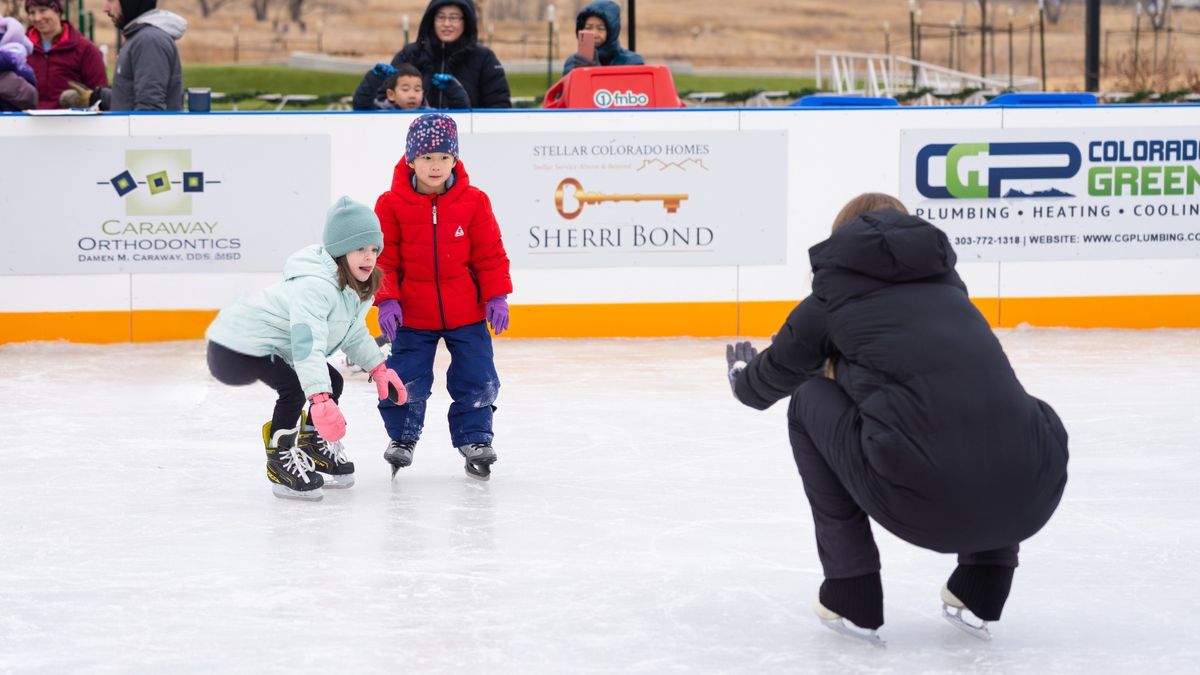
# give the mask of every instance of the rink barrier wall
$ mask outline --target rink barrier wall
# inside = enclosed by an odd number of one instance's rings
[[[625,112],[489,111],[455,114],[462,135],[586,131],[624,133],[786,130],[787,166],[762,169],[787,172],[785,264],[659,267],[643,266],[558,269],[513,268],[512,325],[504,337],[583,337],[766,336],[776,331],[796,302],[811,292],[807,248],[827,237],[828,224],[847,199],[863,191],[900,192],[900,132],[914,130],[1062,129],[1064,133],[1082,128],[1196,129],[1190,137],[1200,137],[1196,106],[1098,106],[1094,108],[905,108],[858,110],[802,109],[727,109]],[[0,343],[40,340],[96,342],[198,339],[219,307],[279,279],[276,272],[0,275]],[[1178,257],[1150,259],[959,262],[958,269],[980,310],[994,327],[1035,326],[1131,328],[1200,327],[1200,259]],[[409,116],[341,113],[214,114],[199,116],[176,114],[58,117],[0,116],[0,151],[6,138],[38,136],[115,136],[168,138],[172,136],[302,134],[328,135],[331,149],[330,195],[346,194],[370,205],[387,186],[404,140]],[[30,157],[31,171],[53,176],[53,157]],[[499,212],[502,227],[519,219]],[[505,232],[510,248],[519,240]]]

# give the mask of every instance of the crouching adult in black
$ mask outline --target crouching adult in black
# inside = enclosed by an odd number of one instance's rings
[[[998,620],[1010,590],[1019,544],[1044,526],[1060,502],[1067,478],[1067,433],[1052,407],[1025,392],[987,321],[969,300],[966,287],[953,268],[957,259],[944,232],[907,212],[896,198],[871,192],[853,199],[838,216],[830,238],[810,248],[814,292],[796,306],[769,346],[759,355],[748,342],[727,347],[734,396],[746,405],[762,410],[791,395],[788,417],[791,446],[813,514],[819,556],[824,573],[816,610],[829,623],[844,618],[872,632],[884,623],[879,554],[870,529],[868,516],[905,541],[942,553],[958,553],[958,564],[941,596],[949,608],[968,609],[984,622]]]

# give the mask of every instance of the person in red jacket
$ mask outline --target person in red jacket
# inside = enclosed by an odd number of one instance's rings
[[[392,344],[387,366],[397,372],[406,384],[409,397],[403,406],[381,401],[379,409],[391,441],[383,457],[397,470],[410,465],[423,427],[427,401],[432,390],[434,358],[439,341],[444,340],[452,360],[446,375],[448,390],[453,400],[448,415],[452,443],[465,458],[467,475],[486,481],[496,457],[492,444],[493,405],[500,385],[486,322],[499,336],[509,325],[507,295],[513,291],[508,259],[488,195],[471,185],[464,165],[460,163],[456,122],[444,113],[429,113],[414,119],[408,132],[404,157],[395,166],[391,189],[379,196],[375,209],[381,223],[385,245],[378,264],[383,273],[383,284],[376,296],[381,329]]]
[[[75,81],[93,90],[108,86],[108,79],[102,55],[98,48],[65,19],[61,0],[25,0],[25,8],[32,24],[27,34],[35,49],[28,59],[28,63],[35,73],[39,97],[38,108],[45,109],[64,107],[86,107],[89,102],[83,100],[68,82]]]

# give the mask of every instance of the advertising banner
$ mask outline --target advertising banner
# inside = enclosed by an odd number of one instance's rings
[[[0,247],[0,274],[67,274],[148,272],[259,272],[279,270],[286,256],[305,245],[320,241],[325,213],[330,204],[330,144],[328,136],[176,136],[165,138],[121,137],[37,137],[0,139],[5,157],[52,157],[53,171],[7,171],[0,187],[0,216],[3,220],[4,246]]]
[[[1160,128],[1095,128],[1071,129],[953,130],[906,130],[901,133],[901,199],[911,211],[945,230],[961,261],[997,261],[1200,257],[1200,127]]]
[[[745,265],[781,264],[786,262],[787,150],[786,131],[697,131],[693,132],[573,132],[478,134],[462,137],[462,153],[473,183],[489,194],[504,235],[506,249],[514,267],[548,268],[585,267]]]

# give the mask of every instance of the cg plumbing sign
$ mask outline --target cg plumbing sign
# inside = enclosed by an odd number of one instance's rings
[[[562,132],[474,134],[460,138],[464,156],[471,158],[471,181],[488,192],[503,230],[506,249],[515,266],[549,268],[586,267],[746,265],[780,264],[787,260],[787,140],[785,131],[605,132]]]
[[[277,271],[288,254],[320,238],[330,193],[328,136],[230,136],[116,137],[40,137],[4,139],[4,150],[20,157],[71,157],[55,164],[52,179],[43,171],[13,171],[3,183],[13,226],[5,231],[7,246],[0,247],[0,274],[78,274],[83,273]]]
[[[902,131],[901,199],[913,213],[945,229],[961,261],[975,261],[1200,257],[1200,127],[1176,128],[1097,128],[1093,129]]]

